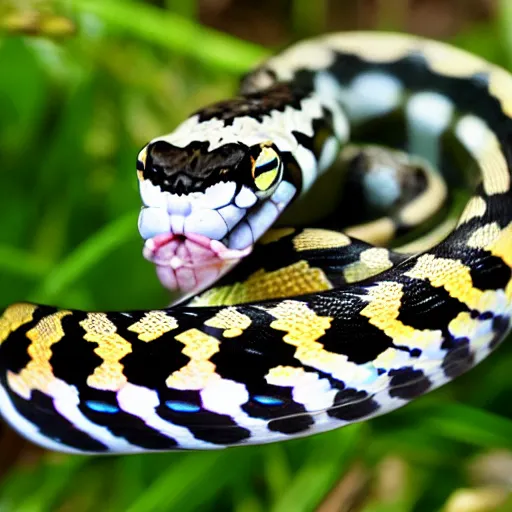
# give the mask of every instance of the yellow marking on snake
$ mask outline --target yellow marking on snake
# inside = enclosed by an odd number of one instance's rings
[[[403,287],[400,283],[390,282],[381,282],[376,285],[369,288],[368,293],[370,300],[369,304],[361,311],[361,315],[368,318],[370,323],[381,330],[392,339],[395,345],[423,349],[430,347],[440,348],[443,339],[441,330],[420,330],[404,324],[398,320],[403,296]]]
[[[501,234],[501,230],[498,224],[494,222],[494,223],[487,224],[475,230],[470,237],[467,243],[469,247],[477,249],[484,249],[495,241]]]
[[[459,261],[441,258],[428,254],[419,258],[415,266],[406,275],[412,278],[428,280],[432,286],[445,289],[451,296],[466,304],[468,308],[483,312],[493,310],[498,300],[498,293],[493,290],[483,291],[474,287],[469,268]],[[485,249],[491,252],[497,251],[496,255],[502,255],[501,250],[512,251],[512,244],[505,234],[507,230],[503,230],[501,237]],[[512,287],[510,282],[506,291],[507,297],[511,297]],[[507,235],[510,236],[510,230]]]
[[[348,361],[348,356],[327,351],[321,342],[316,341],[323,336],[330,327],[333,318],[318,315],[303,302],[291,300],[286,300],[271,308],[261,308],[276,318],[270,325],[272,329],[284,331],[283,341],[297,348],[294,355],[302,364],[330,374],[338,378],[343,378],[354,382],[358,380],[364,381],[368,377],[370,370],[361,366]]]
[[[151,311],[146,313],[142,319],[128,327],[128,330],[137,333],[140,340],[147,342],[154,341],[164,334],[177,328],[178,324],[177,320],[163,311]]]
[[[31,359],[19,374],[8,372],[8,382],[12,389],[19,395],[26,399],[30,399],[32,391],[38,390],[46,394],[50,394],[47,387],[54,382],[55,378],[50,360],[52,356],[52,346],[63,338],[65,334],[62,324],[62,318],[73,313],[63,310],[44,317],[31,329],[25,335],[32,341],[27,350]]]
[[[282,366],[282,365],[270,369],[268,374],[264,377],[268,384],[273,385],[287,387],[291,387],[295,386],[300,378],[305,374],[305,370],[302,368],[287,366]]]
[[[206,321],[204,325],[224,330],[223,335],[224,337],[229,338],[240,336],[243,332],[246,329],[251,325],[252,321],[248,316],[241,313],[234,307],[229,307],[221,310],[212,318]]]
[[[311,371],[307,371],[303,368],[288,366],[276,366],[278,367],[271,368],[265,377],[267,384],[284,387],[290,387],[296,389],[300,387],[311,390],[311,387],[317,385],[319,378],[318,373]],[[336,391],[332,390],[334,394]]]
[[[375,245],[383,245],[390,241],[394,237],[395,231],[395,224],[390,218],[382,218],[375,221],[370,222],[351,227],[345,230],[345,232],[348,236],[356,238]]]
[[[494,256],[501,258],[508,267],[512,268],[512,221],[503,229],[498,237],[486,249]],[[505,294],[509,302],[512,301],[512,278],[511,278],[505,290]]]
[[[443,75],[453,77],[461,77],[465,78],[474,74],[492,70],[491,67],[486,61],[467,52],[456,48],[452,51],[450,46],[438,42],[428,43],[419,39],[425,45],[422,49],[432,70]]]
[[[512,268],[512,221],[502,230],[499,236],[486,249],[494,255],[500,258],[504,261],[506,265]]]
[[[411,37],[407,40],[397,34],[387,34],[382,38],[378,33],[366,32],[360,32],[351,34],[326,36],[321,41],[326,43],[330,47],[340,51],[352,53],[372,62],[386,62],[399,59],[407,55],[414,43],[421,41],[420,38]]]
[[[296,251],[300,252],[302,251],[326,249],[344,247],[350,245],[350,239],[342,233],[321,229],[310,229],[308,228],[299,233],[292,241],[294,247]]]
[[[353,283],[377,274],[392,267],[393,265],[389,258],[389,253],[387,249],[381,248],[371,248],[364,251],[360,255],[360,260],[349,265],[344,269],[343,273],[345,280],[349,283]]]
[[[495,336],[492,327],[492,320],[483,321],[481,320],[472,318],[470,312],[461,312],[449,323],[448,328],[450,332],[454,337],[471,339],[471,347],[473,351],[489,345],[493,340]]]
[[[482,169],[483,183],[485,192],[490,196],[507,192],[511,187],[510,176],[505,156],[501,150],[499,142],[495,135],[491,136],[488,146],[480,157],[479,155],[478,162]]]
[[[6,340],[9,335],[23,325],[29,322],[33,319],[33,313],[38,307],[34,305],[26,303],[20,303],[14,304],[6,308],[0,319],[0,345]]]
[[[494,66],[492,72],[489,78],[490,83],[489,88],[491,94],[498,99],[504,112],[507,116],[512,117],[512,79],[510,75],[502,69],[495,67]]]
[[[409,352],[391,347],[389,347],[376,357],[374,361],[372,362],[375,367],[383,369],[387,371],[405,366],[411,365],[411,357]],[[418,361],[416,359],[415,363]]]
[[[215,371],[215,365],[208,360],[219,351],[220,343],[216,338],[208,335],[197,329],[190,329],[174,337],[176,340],[184,344],[182,353],[191,359],[185,366],[171,374],[166,381],[166,385],[171,388],[183,390],[200,390],[204,388],[213,381],[222,378]]]
[[[307,261],[302,260],[293,264],[274,271],[267,272],[263,269],[258,270],[241,283],[214,288],[205,292],[191,301],[190,305],[197,306],[213,306],[241,304],[254,301],[258,301],[294,295],[299,295],[327,290],[332,288],[331,284],[322,270],[318,268],[310,267]]]
[[[430,254],[427,254],[420,257],[414,267],[409,271],[404,274],[409,277],[422,280],[428,280],[433,287],[438,288],[444,288],[450,295],[450,296],[459,300],[465,304],[471,309],[480,309],[479,304],[483,297],[483,292],[473,286],[470,269],[461,262],[457,260],[436,257]]]
[[[87,379],[87,385],[97,389],[109,391],[118,391],[123,385],[127,383],[127,379],[123,373],[123,365],[119,362],[123,357],[132,352],[132,345],[117,333],[117,327],[108,317],[106,313],[88,313],[87,318],[80,322],[81,327],[85,330],[84,339],[98,345],[93,351],[104,360]]]
[[[482,197],[478,196],[473,196],[469,201],[465,207],[463,212],[458,223],[459,226],[470,221],[475,218],[480,218],[484,216],[487,210],[487,203]]]

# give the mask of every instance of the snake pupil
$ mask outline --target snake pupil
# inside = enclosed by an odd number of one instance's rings
[[[261,165],[257,166],[254,171],[254,174],[255,178],[259,175],[272,170],[278,166],[278,161],[277,157],[270,161]]]

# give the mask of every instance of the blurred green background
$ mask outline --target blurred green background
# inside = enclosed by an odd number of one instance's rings
[[[184,0],[124,1],[120,0],[4,1],[0,3],[0,307],[20,298],[85,309],[161,307],[167,300],[150,264],[141,258],[141,243],[136,226],[139,203],[134,166],[137,152],[150,138],[170,131],[193,110],[234,93],[239,76],[264,56],[300,38],[332,30],[363,29],[393,29],[447,40],[512,69],[512,2],[487,0],[332,0]],[[511,349],[507,344],[474,371],[403,409],[375,420],[311,438],[264,447],[235,448],[213,453],[178,453],[141,456],[88,458],[47,453],[24,442],[4,425],[0,425],[0,511],[223,511],[249,512],[334,511],[394,512],[423,511],[463,512],[511,511],[512,468]]]

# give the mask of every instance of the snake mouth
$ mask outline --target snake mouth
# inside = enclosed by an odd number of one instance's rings
[[[212,284],[252,251],[252,245],[242,250],[235,250],[229,248],[221,242],[196,233],[182,234],[165,233],[157,235],[147,240],[144,245],[143,254],[145,258],[155,264],[157,268],[157,275],[166,288],[188,293],[201,291]]]
[[[197,293],[206,289],[252,251],[253,245],[272,224],[296,194],[296,188],[284,180],[268,199],[258,202],[258,197],[244,185],[239,193],[235,182],[219,183],[211,187],[200,197],[185,197],[162,192],[160,188],[146,182],[141,185],[144,205],[139,216],[139,232],[145,240],[143,256],[156,265],[158,277],[166,288],[189,293]]]

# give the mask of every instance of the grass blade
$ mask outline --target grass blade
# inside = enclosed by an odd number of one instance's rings
[[[123,2],[116,0],[75,0],[72,5],[80,12],[94,14],[112,26],[123,30],[138,38],[161,46],[182,55],[194,58],[204,64],[234,73],[238,73],[246,71],[258,61],[267,56],[267,51],[259,46],[202,26],[187,18],[151,6],[133,2]]]
[[[80,245],[63,261],[53,271],[48,274],[40,286],[31,296],[30,300],[37,302],[47,303],[56,299],[65,289],[69,287],[108,254],[132,237],[138,236],[136,228],[137,223],[136,214],[130,212],[108,224]]]
[[[320,452],[315,450],[298,472],[286,490],[271,508],[272,512],[305,512],[314,509],[331,488],[342,473],[346,471],[359,445],[359,441],[364,428],[359,424],[355,424],[340,431],[334,452],[332,444],[326,443]],[[336,452],[342,454],[342,458],[335,456]]]
[[[225,484],[225,476],[229,473],[226,462],[230,457],[229,452],[210,452],[212,453],[189,454],[181,458],[149,486],[127,510],[127,512],[149,512],[167,510],[183,510],[183,507],[195,509],[192,500],[197,506],[196,510],[200,510],[200,505],[209,499],[208,493],[204,492],[205,483],[213,487],[213,491],[218,490]]]
[[[37,256],[11,246],[0,246],[0,271],[9,274],[14,274],[21,277],[32,279],[40,279],[47,273],[50,267],[49,262]]]
[[[481,410],[459,404],[452,404],[441,407],[431,415],[425,416],[425,426],[436,434],[456,441],[487,448],[504,448],[512,450],[512,420]]]

